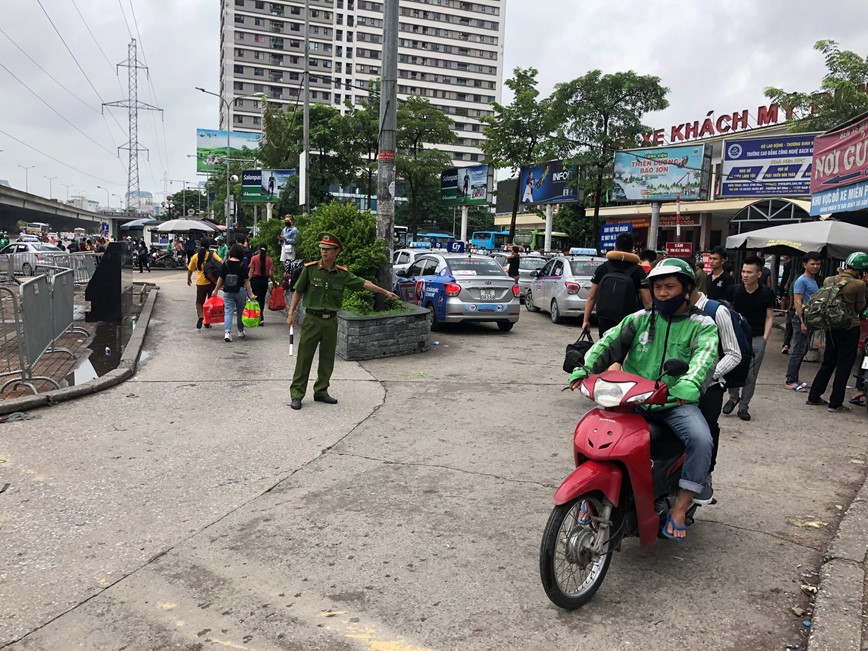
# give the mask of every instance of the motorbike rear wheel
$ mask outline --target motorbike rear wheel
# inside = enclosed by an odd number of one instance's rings
[[[597,522],[585,525],[577,522],[583,501],[593,515],[602,513],[604,509],[600,493],[586,493],[567,503],[554,508],[545,527],[540,549],[540,573],[543,586],[548,597],[555,605],[568,610],[578,609],[589,601],[603,582],[609,567],[613,550],[611,526],[602,525]],[[601,553],[597,554],[593,549],[597,541],[597,536],[606,536]]]

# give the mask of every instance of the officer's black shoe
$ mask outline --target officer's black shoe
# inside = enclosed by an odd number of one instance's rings
[[[300,410],[302,407],[302,403],[301,399],[292,399],[290,405],[291,408],[295,410]]]
[[[322,402],[328,404],[337,404],[338,400],[328,394],[314,395],[314,401]]]

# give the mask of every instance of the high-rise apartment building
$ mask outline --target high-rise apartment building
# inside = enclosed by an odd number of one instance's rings
[[[501,100],[504,43],[505,0],[400,0],[398,77],[398,100],[414,95],[425,97],[451,118],[459,144],[444,148],[458,167],[482,160],[482,117],[492,112],[488,102]],[[269,102],[291,110],[302,102],[305,32],[305,0],[223,0],[221,23],[221,94],[226,99],[264,93]],[[308,0],[310,33],[310,102],[328,103],[343,111],[345,99],[355,104],[365,97],[369,81],[381,77],[382,52],[383,2],[360,0]],[[259,131],[261,127],[260,102],[255,99],[237,99],[232,109],[232,131]],[[227,117],[221,101],[220,128],[227,129]]]

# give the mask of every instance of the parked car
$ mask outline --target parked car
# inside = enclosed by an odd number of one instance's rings
[[[527,255],[522,255],[519,265],[519,280],[520,300],[525,301],[527,291],[533,282],[533,278],[532,274],[534,271],[539,272],[546,264],[547,258],[537,254],[531,254]]]
[[[577,317],[583,315],[585,304],[591,288],[591,279],[597,267],[604,262],[605,258],[576,257],[559,255],[547,261],[541,270],[530,272],[531,282],[525,296],[526,309],[533,312],[544,310],[550,312],[553,323],[561,323],[565,317]]]
[[[32,276],[39,262],[46,262],[54,255],[63,253],[58,247],[40,242],[29,242],[15,241],[0,250],[0,267],[6,267],[12,259],[12,273],[27,276]]]
[[[520,306],[518,296],[519,288],[496,261],[487,256],[447,253],[428,253],[415,260],[406,271],[399,271],[394,290],[402,299],[430,309],[432,330],[438,329],[442,323],[469,321],[494,322],[501,331],[510,331],[519,318]]]
[[[421,256],[431,253],[440,253],[446,251],[441,249],[411,248],[396,249],[393,253],[392,265],[393,271],[393,283],[397,281],[399,271],[405,271]]]

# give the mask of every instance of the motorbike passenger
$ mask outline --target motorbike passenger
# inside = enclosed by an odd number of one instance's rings
[[[677,358],[688,364],[689,370],[679,377],[661,376],[668,388],[668,398],[665,405],[642,406],[638,409],[647,420],[665,423],[678,436],[685,448],[685,458],[679,483],[680,491],[662,532],[665,537],[676,539],[685,539],[686,514],[695,496],[702,491],[707,482],[712,453],[712,439],[708,425],[697,405],[703,391],[710,384],[718,353],[718,332],[714,321],[690,304],[690,296],[696,285],[694,271],[688,262],[672,258],[663,260],[648,273],[647,280],[651,287],[653,299],[651,309],[644,309],[627,316],[616,326],[608,331],[586,352],[584,367],[577,367],[570,376],[570,389],[575,390],[588,375],[602,372],[614,363],[623,363],[623,371],[653,380],[661,375],[665,359]]]

